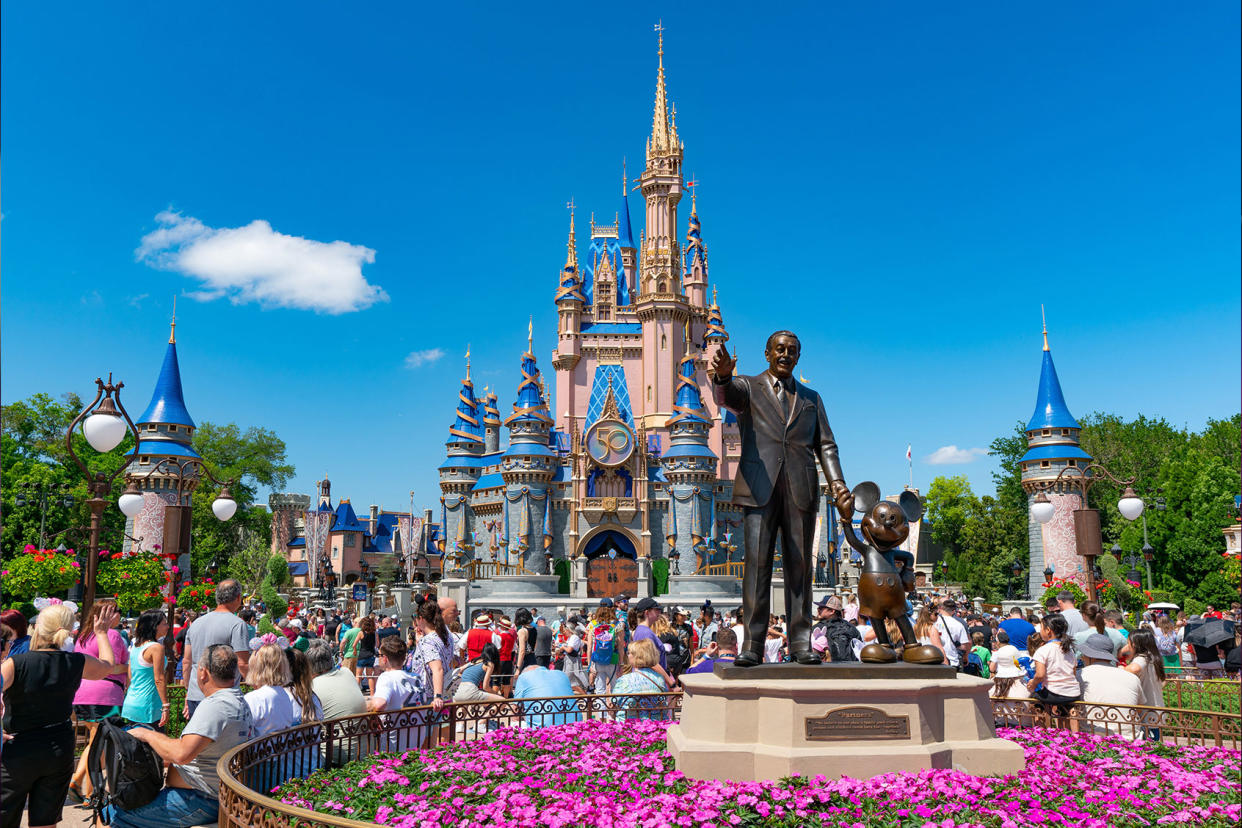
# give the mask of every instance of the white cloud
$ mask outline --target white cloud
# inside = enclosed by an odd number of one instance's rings
[[[405,367],[411,369],[415,369],[427,364],[434,363],[443,357],[446,353],[440,348],[433,348],[429,349],[410,352],[405,359]]]
[[[956,445],[949,445],[939,448],[925,458],[925,462],[930,465],[947,465],[964,464],[972,462],[978,458],[987,454],[987,450],[982,448],[959,449]]]
[[[148,293],[143,293],[132,297],[127,301],[130,305],[136,308],[141,307],[142,302],[151,295]]]
[[[369,284],[361,272],[363,265],[374,262],[375,250],[341,241],[323,242],[277,232],[263,219],[238,228],[212,228],[193,218],[168,209],[155,216],[160,226],[143,237],[135,253],[137,259],[154,267],[175,271],[202,281],[201,289],[188,295],[204,301],[227,296],[234,304],[253,302],[272,307],[284,307],[336,314],[360,310],[390,298],[381,287]]]

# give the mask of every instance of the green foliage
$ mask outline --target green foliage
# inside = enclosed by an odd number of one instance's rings
[[[248,595],[256,593],[267,574],[269,560],[272,554],[268,544],[256,537],[251,539],[241,551],[230,558],[224,568],[224,576],[238,581],[242,586],[244,593]]]
[[[1055,598],[1060,591],[1068,591],[1074,595],[1076,606],[1081,607],[1087,600],[1086,592],[1077,583],[1060,578],[1055,578],[1047,584],[1044,592],[1038,599],[1039,606],[1044,607],[1050,598]]]
[[[202,487],[193,501],[192,565],[195,572],[203,572],[210,563],[230,560],[254,541],[270,545],[270,514],[266,508],[254,503],[259,487],[280,491],[294,473],[294,466],[286,461],[286,445],[270,429],[251,427],[244,431],[234,424],[218,425],[203,422],[195,433],[193,444],[217,480],[237,480],[230,492],[238,504],[238,512],[227,523],[216,520],[209,506],[216,493]]]
[[[36,394],[26,399],[0,408],[0,466],[4,471],[0,484],[0,501],[4,516],[4,531],[0,535],[0,551],[5,559],[21,554],[26,544],[39,544],[41,509],[40,498],[27,492],[26,505],[16,506],[17,494],[25,492],[24,485],[47,489],[68,484],[74,506],[65,508],[62,495],[47,498],[44,546],[54,547],[61,543],[84,550],[88,547],[89,508],[85,505],[89,495],[86,478],[70,457],[65,445],[65,433],[85,403],[75,394],[66,394],[60,402],[45,394]],[[78,430],[73,437],[74,450],[92,472],[98,471],[110,475],[125,462],[124,454],[133,444],[132,436],[128,434],[117,448],[105,455],[95,452]],[[101,525],[101,545],[120,548],[125,520],[118,509],[104,509]]]
[[[283,617],[288,610],[288,603],[277,593],[277,587],[289,580],[289,575],[286,561],[281,555],[272,554],[268,561],[267,574],[260,587],[260,596],[267,609],[267,613],[259,625],[259,632],[275,632],[273,620]]]
[[[558,594],[569,594],[570,590],[571,565],[569,561],[563,558],[558,558],[554,560],[553,569],[553,574],[558,575]]]
[[[668,594],[669,568],[669,561],[665,558],[657,558],[652,560],[652,576],[654,584],[654,594],[658,596]]]
[[[38,550],[29,545],[25,552],[7,561],[6,568],[2,571],[5,593],[7,597],[25,600],[40,596],[58,596],[78,582],[80,573],[79,565],[72,555],[57,553],[51,550]]]
[[[178,607],[199,612],[213,611],[216,605],[215,598],[216,583],[212,579],[208,578],[195,582],[187,582],[177,594],[176,603]]]
[[[163,606],[164,600],[160,590],[172,575],[167,571],[161,558],[153,554],[144,553],[125,557],[117,555],[100,562],[96,581],[99,596],[113,596],[120,611],[125,614],[135,614],[147,609]]]

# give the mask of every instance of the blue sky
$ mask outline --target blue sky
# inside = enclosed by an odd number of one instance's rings
[[[939,474],[968,474],[977,491],[991,491],[989,460],[932,466],[926,458],[948,445],[967,456],[1030,415],[1039,372],[1040,304],[1047,304],[1052,346],[1071,411],[1157,416],[1194,428],[1240,408],[1239,4],[1227,2],[932,6],[923,3],[785,5],[757,14],[753,4],[539,6],[512,4],[345,6],[325,4],[3,4],[0,91],[5,138],[0,353],[5,403],[39,392],[89,391],[98,373],[125,379],[131,412],[144,408],[162,357],[173,295],[178,295],[178,341],[188,406],[197,420],[268,426],[286,441],[300,492],[328,472],[336,494],[362,504],[431,506],[467,342],[473,344],[475,376],[511,406],[528,315],[534,313],[536,353],[547,370],[554,337],[553,289],[564,254],[567,199],[612,220],[624,155],[636,175],[650,127],[656,56],[652,23],[664,18],[668,83],[686,150],[686,171],[700,179],[699,212],[726,323],[746,370],[759,370],[763,339],[776,327],[799,331],[806,352],[800,371],[825,394],[850,483],[873,478],[888,492],[906,483],[905,445],[913,444],[916,486]]]

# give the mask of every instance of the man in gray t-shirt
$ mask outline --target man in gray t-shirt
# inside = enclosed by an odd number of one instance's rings
[[[183,659],[183,675],[187,691],[184,715],[188,719],[192,717],[195,708],[205,695],[198,685],[196,663],[207,648],[215,644],[228,644],[236,654],[239,668],[238,684],[247,672],[249,655],[249,628],[236,614],[242,603],[241,587],[236,580],[226,579],[217,586],[216,594],[217,606],[215,610],[200,617],[191,624],[186,635]]]
[[[109,809],[112,828],[145,828],[152,825],[181,825],[217,822],[219,781],[216,763],[225,752],[253,738],[252,716],[237,684],[239,677],[239,659],[229,645],[216,644],[206,647],[194,672],[205,698],[197,707],[180,738],[174,739],[149,728],[134,728],[130,732],[135,738],[148,744],[162,760],[172,764],[166,785],[152,802],[132,810]]]

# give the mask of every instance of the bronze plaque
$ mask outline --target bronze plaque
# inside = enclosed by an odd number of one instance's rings
[[[836,709],[819,718],[809,718],[805,720],[806,738],[810,741],[837,741],[875,739],[904,739],[910,736],[909,716],[890,716],[878,708],[856,706]]]

